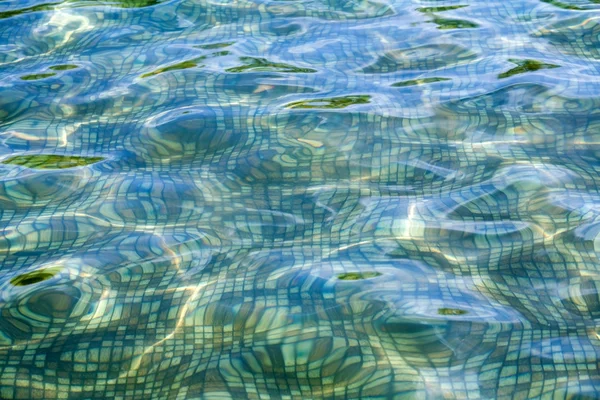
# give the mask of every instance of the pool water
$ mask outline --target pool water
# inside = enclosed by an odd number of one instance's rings
[[[0,399],[279,399],[360,398],[385,399],[600,398],[600,0],[278,0],[2,0],[0,8]]]

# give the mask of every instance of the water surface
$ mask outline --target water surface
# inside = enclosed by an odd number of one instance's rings
[[[108,398],[135,399],[484,398],[594,398],[600,396],[600,247],[600,56],[600,2],[593,0],[438,1],[366,0],[64,0],[0,0],[0,399]]]

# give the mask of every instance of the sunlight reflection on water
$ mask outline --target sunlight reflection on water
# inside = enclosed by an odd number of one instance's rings
[[[598,255],[600,106],[598,2],[593,0],[449,1],[244,0],[240,1],[174,0],[68,0],[56,2],[6,0],[0,4],[0,399],[104,398],[155,399],[240,398],[594,398],[600,393],[599,356],[600,281]]]

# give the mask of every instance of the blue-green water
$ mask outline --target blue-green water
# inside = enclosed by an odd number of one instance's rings
[[[600,391],[600,2],[596,0],[432,1],[370,0],[118,0],[0,0],[0,399],[265,399],[372,398],[385,399],[598,398]]]

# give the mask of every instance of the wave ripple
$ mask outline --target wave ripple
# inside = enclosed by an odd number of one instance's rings
[[[8,0],[0,4],[0,399],[116,398],[139,399],[257,398],[600,398],[600,324],[600,92],[598,0],[521,0],[517,1],[283,0]]]

